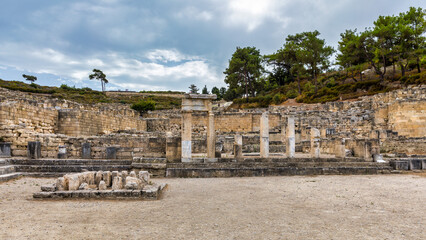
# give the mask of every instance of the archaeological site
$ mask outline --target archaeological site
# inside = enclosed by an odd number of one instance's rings
[[[386,174],[426,169],[426,86],[422,85],[361,98],[355,100],[293,106],[273,106],[263,109],[227,109],[216,100],[216,95],[188,94],[182,96],[182,109],[150,111],[142,115],[122,105],[83,104],[32,94],[1,89],[0,119],[1,155],[0,180],[4,181],[23,176],[60,177],[65,174],[87,171],[148,171],[153,177],[182,178],[306,175],[355,174]]]

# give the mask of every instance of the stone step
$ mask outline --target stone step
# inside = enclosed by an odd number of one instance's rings
[[[0,159],[0,166],[6,165],[6,163],[7,163],[5,159]]]
[[[15,173],[11,173],[0,175],[0,182],[4,182],[18,178],[24,175],[22,174],[24,173],[17,172],[13,172]]]
[[[131,169],[131,165],[15,165],[16,171],[23,172],[78,172],[82,172],[83,170],[94,171],[116,171],[129,170]]]
[[[308,175],[351,175],[370,174],[391,173],[392,168],[388,166],[386,167],[308,167],[304,168],[290,167],[257,168],[168,168],[166,171],[166,177],[195,178],[231,177],[244,177],[267,176],[285,176]]]
[[[16,165],[68,165],[66,166],[75,165],[130,165],[132,162],[132,160],[119,160],[91,159],[9,159],[9,163]]]
[[[390,167],[389,163],[365,162],[228,162],[222,163],[168,163],[166,167],[169,168],[265,168],[288,167],[300,168],[313,167],[350,167]],[[142,164],[133,164],[133,166],[140,165],[142,166]]]
[[[15,167],[10,165],[6,165],[4,166],[0,166],[0,175],[8,174],[11,173],[15,172]]]

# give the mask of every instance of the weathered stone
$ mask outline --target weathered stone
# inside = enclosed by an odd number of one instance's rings
[[[89,172],[85,172],[84,174],[85,178],[85,182],[89,184],[90,185],[94,185],[95,183],[95,176],[96,172],[91,171]]]
[[[121,177],[114,177],[112,186],[112,190],[116,190],[124,188],[123,187],[123,182]]]
[[[61,177],[57,178],[57,179],[55,187],[56,185],[56,191],[61,191],[68,190],[67,187],[67,185],[65,181],[64,177]]]
[[[150,175],[148,171],[140,171],[139,174],[139,179],[143,181],[143,183],[147,184],[148,182],[149,184],[150,179]]]
[[[72,191],[74,190],[78,190],[79,187],[81,183],[80,184],[79,176],[76,174],[69,174],[71,175],[66,175],[64,176],[65,180],[68,185],[67,191],[68,190]]]
[[[103,178],[103,171],[98,171],[97,173],[96,171],[95,180],[95,184],[98,185],[99,185],[100,182]]]
[[[102,180],[103,181],[100,181],[98,189],[101,190],[106,190],[107,188],[107,187],[106,183]]]
[[[59,146],[58,147],[58,156],[57,154],[58,159],[66,159],[67,157],[67,155],[66,146],[61,145]]]
[[[116,147],[107,147],[106,150],[106,159],[117,159],[117,152],[118,148]]]
[[[128,189],[135,190],[142,189],[142,181],[140,179],[133,177],[128,176],[127,178],[126,176],[126,183],[125,188]]]
[[[105,183],[106,183],[107,187],[110,187],[112,182],[111,179],[111,172],[109,171],[105,171],[107,172],[103,172],[103,176],[102,178]]]
[[[88,190],[89,186],[88,184],[84,182],[84,183],[81,184],[78,188],[78,190]]]
[[[89,143],[83,143],[82,146],[82,154],[81,154],[83,159],[91,159],[91,144]]]
[[[28,141],[27,152],[27,157],[30,159],[37,159],[41,158],[41,143],[38,141],[30,141],[29,143]]]
[[[7,142],[0,142],[0,157],[11,157],[11,143]]]
[[[126,171],[122,171],[121,174],[122,182],[122,186],[125,186],[126,184],[126,179],[128,175],[128,172]]]
[[[46,192],[54,192],[56,189],[56,184],[49,184],[45,185],[42,185],[41,187],[41,191]]]
[[[136,174],[135,171],[131,171],[129,175],[131,177],[132,177],[136,178]]]
[[[260,121],[260,157],[263,158],[268,158],[269,156],[269,123],[268,112],[263,112],[265,113],[262,113]]]

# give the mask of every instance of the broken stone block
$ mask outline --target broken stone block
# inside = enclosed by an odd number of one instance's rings
[[[68,184],[68,190],[72,191],[77,190],[78,190],[79,186],[80,186],[80,182],[79,178],[77,174],[72,174],[70,175],[66,175],[63,177],[67,180],[65,180]]]
[[[101,190],[106,190],[107,189],[107,185],[106,185],[105,181],[101,180],[103,181],[100,181],[98,189]]]
[[[122,178],[120,177],[114,177],[112,185],[112,190],[115,190],[122,189]]]
[[[56,182],[56,191],[62,191],[67,190],[65,181],[64,177],[59,177]]]
[[[103,177],[103,173],[102,171],[98,171],[97,173],[96,171],[95,178],[95,184],[98,185],[99,185],[99,184]]]
[[[142,189],[142,181],[140,179],[133,177],[128,176],[127,178],[126,176],[126,183],[125,188],[128,189],[134,190],[138,190]]]
[[[84,182],[84,183],[81,184],[78,188],[78,190],[86,190],[90,187],[89,186],[88,184]]]
[[[90,185],[94,185],[95,183],[95,175],[96,173],[92,171],[91,172],[87,172],[83,173],[85,174],[85,182],[89,184]]]
[[[56,184],[49,184],[45,185],[42,185],[41,187],[41,191],[46,192],[54,192],[56,189]]]
[[[117,171],[112,171],[111,174],[111,178],[112,180],[119,175],[119,172]]]
[[[122,171],[121,173],[122,181],[122,185],[125,186],[126,182],[126,177],[128,176],[128,172],[126,171]]]
[[[150,175],[148,171],[140,171],[139,174],[139,179],[143,181],[143,183],[149,183],[150,179]]]
[[[135,171],[131,171],[129,175],[131,177],[132,177],[136,178],[136,174]]]
[[[103,172],[103,176],[102,179],[105,183],[107,187],[110,187],[112,182],[111,179],[111,172],[109,171],[105,171],[107,172]]]

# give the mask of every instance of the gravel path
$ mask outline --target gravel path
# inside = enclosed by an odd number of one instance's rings
[[[153,179],[157,182],[166,182],[170,185],[160,201],[111,200],[32,200],[32,193],[40,190],[40,185],[54,182],[54,179],[22,178],[18,180],[0,184],[0,239],[426,239],[426,176],[422,175],[399,175],[287,177],[227,178],[205,179]]]

